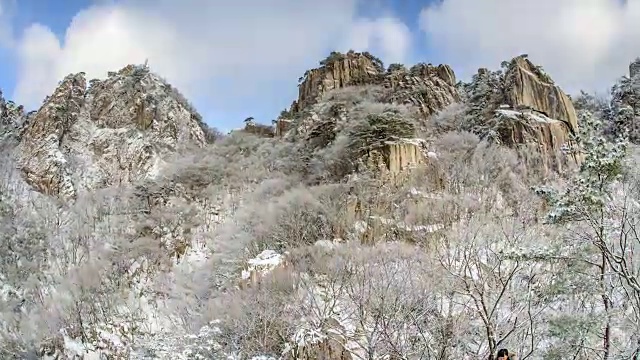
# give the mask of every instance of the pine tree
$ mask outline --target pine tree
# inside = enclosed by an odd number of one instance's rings
[[[580,132],[574,137],[576,146],[568,150],[583,158],[579,173],[571,180],[568,187],[563,192],[558,192],[551,189],[538,189],[540,193],[545,195],[552,204],[553,211],[548,214],[547,221],[553,223],[558,223],[588,220],[595,213],[605,211],[606,205],[612,196],[612,185],[620,179],[623,173],[623,162],[625,158],[628,145],[625,135],[619,136],[613,140],[607,139],[604,135],[604,124],[601,119],[586,111],[579,112]]]
[[[500,105],[500,100],[502,97],[502,93],[504,77],[502,70],[495,71],[491,71],[487,69],[480,69],[472,78],[471,82],[464,86],[465,98],[468,98],[469,109],[464,130],[473,132],[482,136],[486,132],[485,125],[485,119],[491,118],[493,111]]]
[[[611,124],[612,132],[616,133],[629,132],[629,140],[633,143],[640,143],[640,74],[632,70],[630,76],[621,78],[611,89],[611,102],[612,120]],[[630,66],[631,70],[635,63]]]
[[[560,224],[576,224],[576,236],[572,240],[578,242],[587,242],[587,244],[576,243],[576,249],[586,244],[590,250],[579,255],[587,262],[591,263],[598,272],[593,274],[598,280],[600,287],[599,293],[604,311],[602,342],[602,359],[608,359],[612,350],[612,329],[613,325],[612,314],[614,306],[613,295],[614,291],[611,278],[611,262],[609,244],[615,240],[615,233],[611,227],[611,205],[615,200],[615,188],[624,175],[624,163],[627,153],[628,144],[625,137],[621,136],[613,140],[606,138],[603,129],[604,125],[600,118],[587,111],[579,112],[580,132],[575,138],[577,146],[569,151],[578,152],[583,158],[580,170],[569,182],[568,186],[560,191],[548,188],[538,189],[539,193],[546,197],[552,207],[546,218],[547,223]]]

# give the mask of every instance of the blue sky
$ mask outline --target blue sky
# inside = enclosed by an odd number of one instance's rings
[[[616,0],[573,1],[541,0],[375,0],[366,2],[357,0],[239,0],[232,2],[221,0],[63,0],[0,0],[3,11],[0,23],[11,43],[0,46],[0,87],[6,96],[33,108],[54,88],[58,80],[70,72],[86,71],[90,77],[100,77],[131,62],[143,62],[147,57],[153,70],[165,77],[191,100],[209,123],[224,130],[240,126],[243,119],[250,116],[267,123],[297,97],[297,79],[331,50],[369,50],[387,63],[399,61],[409,64],[418,62],[449,63],[460,77],[466,79],[479,67],[498,67],[501,61],[525,52],[537,63],[543,65],[556,81],[570,92],[580,89],[603,90],[625,72],[628,62],[640,54],[640,32],[635,24],[640,20],[640,0],[629,0],[625,5]],[[532,12],[537,14],[534,23],[531,17]]]
[[[66,0],[62,1],[42,0],[19,0],[19,2],[13,3],[2,3],[4,10],[10,12],[10,25],[14,34],[19,34],[32,23],[41,23],[46,25],[52,29],[57,35],[62,37],[72,18],[82,9],[92,4],[92,0]],[[0,82],[0,88],[6,97],[10,97],[15,86],[16,80],[17,64],[19,60],[15,55],[11,49],[0,47],[0,67],[1,71]]]
[[[248,116],[254,116],[257,120],[267,122],[276,117],[282,109],[288,107],[297,95],[297,80],[301,73],[296,76],[289,76],[259,85],[259,91],[250,91],[246,97],[241,94],[235,99],[226,99],[221,102],[208,96],[206,92],[193,94],[189,97],[211,125],[219,126],[221,128],[230,128],[241,125],[242,120]],[[41,0],[20,0],[12,8],[12,26],[14,33],[18,36],[28,27],[34,23],[45,25],[60,39],[64,38],[66,30],[74,17],[82,10],[94,5],[96,1],[86,0],[67,0],[63,1]],[[410,0],[406,2],[382,1],[373,6],[358,6],[358,15],[374,17],[382,13],[392,14],[417,30],[418,14],[423,5],[424,1]],[[20,60],[7,49],[1,49],[0,54],[0,68],[3,69],[0,79],[0,88],[9,97],[15,89],[17,65]],[[420,59],[428,59],[428,53],[419,50],[425,47],[413,47],[407,58]],[[230,84],[235,81],[234,76],[217,78],[219,84]],[[412,42],[424,42],[425,38],[416,32],[412,32]],[[307,68],[315,67],[319,59],[304,62]],[[334,49],[327,45],[327,52]]]

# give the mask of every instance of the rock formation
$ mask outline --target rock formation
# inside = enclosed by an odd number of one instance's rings
[[[25,114],[23,106],[16,104],[10,101],[6,101],[1,91],[0,92],[0,127],[14,129],[12,130],[18,129],[27,118],[27,114]]]
[[[307,71],[300,81],[298,99],[292,103],[291,109],[277,120],[275,134],[282,137],[289,129],[296,128],[297,133],[308,133],[322,116],[318,116],[313,108],[331,91],[361,85],[379,87],[378,100],[384,103],[408,105],[411,109],[417,109],[423,120],[462,98],[457,87],[455,75],[448,65],[417,64],[408,70],[401,66],[391,67],[386,71],[379,60],[367,53],[350,52],[346,54],[332,53],[318,68]],[[540,67],[536,66],[524,56],[517,56],[509,62],[505,72],[499,76],[498,84],[491,84],[492,92],[489,103],[478,105],[482,110],[482,116],[476,115],[485,130],[497,131],[501,143],[514,147],[533,144],[539,149],[545,169],[563,170],[568,165],[579,163],[579,159],[562,154],[562,149],[571,142],[571,135],[578,132],[577,115],[571,100]],[[399,173],[411,163],[424,160],[423,151],[408,143],[397,144],[374,150],[373,163],[382,164],[391,173]],[[347,114],[334,114],[338,118],[349,122]],[[415,158],[420,153],[421,160]]]
[[[527,156],[532,156],[540,161],[544,172],[548,174],[550,170],[564,171],[580,163],[582,161],[574,155],[565,154],[563,150],[573,144],[569,129],[564,121],[549,118],[541,114],[528,110],[517,111],[499,108],[496,112],[495,125],[494,129],[499,136],[501,143],[512,148],[524,146],[528,150],[533,150],[533,152],[523,152]]]
[[[362,97],[358,92],[367,92],[373,103],[388,104],[409,109],[410,114],[403,114],[412,125],[413,130],[400,136],[392,136],[386,141],[370,144],[364,162],[368,168],[382,169],[385,174],[394,178],[419,163],[424,163],[427,151],[424,144],[408,140],[415,135],[415,129],[423,125],[428,117],[460,99],[455,76],[451,68],[447,65],[418,64],[407,70],[402,66],[391,66],[386,71],[380,60],[368,53],[358,53],[351,51],[345,54],[333,53],[326,59],[320,62],[321,66],[308,71],[300,79],[298,100],[294,101],[289,110],[282,113],[275,125],[276,136],[295,141],[303,141],[311,144],[311,148],[318,148],[328,145],[336,135],[336,130],[354,121],[350,112],[357,101],[332,99],[340,92],[345,91],[344,97]],[[390,119],[398,115],[380,115]],[[349,95],[348,88],[355,89],[353,94]]]
[[[334,53],[322,63],[321,67],[307,71],[301,79],[298,98],[292,105],[288,115],[294,115],[303,111],[319,101],[323,95],[332,90],[359,85],[382,85],[387,91],[386,101],[417,106],[426,117],[459,99],[458,93],[455,87],[456,80],[452,69],[447,65],[432,66],[431,64],[419,64],[408,70],[402,68],[385,71],[380,60],[367,53],[358,53],[351,51],[346,54]]]
[[[322,95],[332,90],[352,86],[378,83],[384,71],[382,64],[379,60],[367,53],[360,53],[350,52],[345,55],[337,53],[333,53],[325,60],[321,63],[321,67],[309,70],[305,74],[301,79],[301,83],[298,85],[299,91],[298,99],[294,101],[289,112],[294,113],[302,111],[315,103],[320,99]]]
[[[388,90],[386,101],[396,103],[415,106],[425,118],[441,110],[450,104],[460,99],[456,87],[456,80],[455,75],[450,66],[446,65],[433,66],[429,64],[420,63],[414,66],[407,71],[393,71],[387,72],[383,78],[383,82],[384,88]]]
[[[262,124],[257,123],[252,120],[250,121],[246,121],[244,127],[241,131],[263,137],[274,137],[276,134],[276,130],[274,127]]]
[[[246,269],[242,271],[241,281],[239,283],[240,288],[259,286],[262,279],[266,276],[276,276],[279,274],[287,273],[289,270],[289,264],[285,255],[282,255],[275,251],[271,250],[264,250],[254,258],[248,260]]]
[[[436,154],[430,151],[428,143],[422,139],[406,139],[402,138],[397,140],[387,141],[382,146],[372,150],[366,155],[366,164],[369,169],[379,171],[382,176],[387,178],[389,181],[400,182],[411,170],[420,165],[432,165],[433,177],[429,180],[434,180],[432,184],[437,188],[441,188],[443,179],[437,170],[437,158]]]
[[[377,165],[394,174],[397,174],[411,167],[422,163],[428,151],[426,143],[418,139],[400,139],[396,141],[389,141],[385,143],[384,147],[372,151],[376,154],[370,154],[370,159],[375,162],[375,159],[379,161]]]
[[[84,73],[68,75],[24,128],[19,150],[21,167],[25,180],[38,191],[68,200],[74,198],[78,190],[97,188],[140,180],[154,175],[166,155],[184,146],[204,146],[210,134],[200,117],[176,90],[152,73],[146,67],[129,65],[103,81],[93,80],[88,90]]]
[[[571,133],[576,133],[578,129],[577,118],[576,112],[570,98],[555,84],[549,76],[525,57],[521,56],[514,58],[511,62],[505,75],[504,103],[509,105],[515,109],[526,107],[544,115],[549,118],[561,121],[566,123],[568,128]]]
[[[543,171],[561,171],[580,163],[580,159],[563,152],[564,148],[572,145],[571,135],[577,133],[578,129],[577,115],[571,99],[564,93],[542,69],[531,62],[524,56],[517,56],[508,63],[504,74],[492,73],[485,69],[480,69],[474,80],[485,82],[485,90],[489,95],[470,94],[472,101],[477,101],[476,107],[482,111],[474,115],[481,123],[479,127],[483,136],[491,134],[501,143],[510,147],[519,147],[526,146],[528,150],[534,149],[542,164]],[[483,89],[482,85],[470,84],[473,89]]]
[[[609,132],[615,135],[621,135],[626,133],[630,141],[636,144],[640,144],[640,85],[640,57],[629,64],[629,77],[623,77],[612,87],[611,96],[611,106],[610,111],[614,121],[610,125]]]

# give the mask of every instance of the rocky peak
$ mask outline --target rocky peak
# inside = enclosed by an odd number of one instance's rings
[[[74,198],[79,189],[90,189],[143,179],[154,175],[165,156],[183,146],[205,146],[210,132],[200,117],[180,93],[144,66],[129,65],[117,72],[110,72],[109,77],[103,80],[91,80],[88,90],[84,73],[72,74],[65,78],[25,127],[19,148],[21,170],[27,182],[39,191],[66,199]]]
[[[561,121],[566,123],[571,133],[577,133],[578,127],[576,111],[571,100],[553,81],[550,76],[543,71],[541,67],[534,65],[526,56],[522,55],[512,59],[505,73],[504,88],[504,103],[509,105],[515,109],[524,107],[529,108],[550,118]]]
[[[460,95],[456,87],[456,78],[452,69],[447,65],[441,65],[435,66],[431,64],[419,63],[408,69],[402,64],[391,64],[386,71],[381,61],[367,52],[361,53],[350,51],[345,54],[333,52],[329,57],[320,62],[321,66],[315,69],[308,70],[300,79],[298,100],[294,101],[289,111],[283,111],[275,125],[276,136],[284,136],[287,131],[297,127],[292,120],[301,114],[309,120],[313,117],[313,106],[319,103],[328,92],[350,87],[363,86],[373,86],[381,89],[381,95],[376,101],[394,104],[407,105],[418,110],[425,119],[450,104],[460,100]]]
[[[0,142],[10,137],[14,139],[19,139],[21,130],[23,126],[27,121],[31,114],[25,114],[23,106],[16,105],[13,101],[7,101],[3,96],[0,90]]]
[[[84,104],[85,99],[86,81],[83,74],[72,74],[64,78],[51,96],[48,96],[42,106],[36,113],[33,120],[24,128],[24,138],[25,142],[36,141],[43,135],[54,137],[59,143],[65,134],[77,120],[81,108]]]
[[[455,74],[453,70],[450,66],[445,64],[441,64],[437,66],[433,66],[432,64],[419,63],[410,68],[409,73],[412,75],[421,77],[426,78],[437,78],[442,80],[446,83],[451,86],[456,86],[456,78]]]
[[[621,135],[626,133],[630,141],[636,144],[640,143],[640,56],[630,63],[629,68],[629,76],[620,78],[612,88],[611,93],[611,106],[610,110],[613,116],[609,131],[614,134]]]
[[[2,90],[0,92],[0,126],[20,127],[21,123],[25,116],[24,107],[20,105],[16,105],[13,101],[7,101],[3,96]]]
[[[320,62],[320,67],[309,70],[299,80],[299,92],[298,99],[291,105],[291,113],[297,113],[314,104],[326,93],[331,90],[343,88],[349,86],[372,83],[384,73],[383,65],[381,61],[367,52],[361,53],[350,51],[345,54],[333,52],[324,60]]]
[[[629,68],[629,77],[633,78],[640,74],[640,57],[637,57],[635,60],[630,63]]]
[[[480,128],[482,133],[495,135],[500,142],[511,147],[527,146],[536,149],[540,155],[545,172],[552,170],[561,170],[570,165],[579,163],[580,159],[562,154],[562,149],[572,142],[571,134],[575,134],[578,130],[577,115],[572,101],[541,68],[532,63],[525,55],[520,55],[507,62],[503,62],[504,74],[500,71],[492,72],[486,69],[479,69],[471,84],[467,85],[472,111],[476,111],[475,117],[481,124],[469,125],[474,129]]]
[[[412,106],[417,108],[422,115],[426,118],[441,110],[452,103],[460,100],[460,96],[456,87],[456,78],[454,73],[450,66],[446,65],[441,65],[435,66],[431,64],[420,63],[415,65],[406,71],[388,71],[382,78],[382,84],[388,94],[384,100],[391,103],[403,104]]]
[[[172,147],[177,146],[179,142],[192,142],[202,145],[207,142],[204,136],[208,130],[201,117],[179,91],[150,71],[147,66],[129,65],[119,71],[110,73],[109,77],[104,80],[92,80],[88,95],[92,99],[89,113],[91,120],[101,127],[108,128],[135,128],[141,130],[148,130],[171,134],[175,141]],[[168,111],[163,115],[162,110]]]
[[[430,64],[420,63],[408,69],[399,64],[393,64],[385,71],[383,64],[379,59],[367,52],[361,53],[350,51],[345,54],[333,52],[328,58],[320,62],[321,67],[309,70],[300,79],[298,99],[292,103],[290,114],[298,113],[317,103],[324,94],[332,90],[361,85],[382,85],[388,92],[387,101],[404,104],[415,105],[427,116],[460,98],[455,88],[456,78],[452,69],[447,65],[434,66]]]

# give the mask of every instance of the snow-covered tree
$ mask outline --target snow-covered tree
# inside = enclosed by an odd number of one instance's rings
[[[609,248],[615,245],[621,235],[620,228],[616,226],[618,213],[612,212],[612,208],[618,201],[617,189],[624,175],[628,144],[625,138],[621,137],[611,140],[605,137],[602,130],[603,124],[600,118],[587,111],[579,112],[580,132],[576,137],[577,146],[569,151],[578,152],[583,159],[580,170],[568,183],[564,189],[558,190],[546,188],[538,190],[548,199],[551,209],[546,219],[550,223],[569,225],[571,246],[578,252],[574,254],[591,264],[592,272],[586,279],[596,279],[598,286],[597,294],[601,297],[600,307],[602,332],[602,343],[595,355],[591,355],[603,359],[608,359],[626,351],[622,348],[620,336],[615,336],[620,324],[614,319],[615,309],[620,303],[619,281],[611,276],[613,259],[611,258]]]
[[[638,59],[630,65],[630,76],[624,76],[611,88],[611,131],[615,133],[628,132],[629,140],[634,143],[640,143],[640,73],[633,70],[640,61]]]
[[[468,100],[469,111],[462,130],[470,131],[480,135],[484,134],[485,130],[483,126],[485,121],[491,114],[497,106],[501,105],[499,102],[502,97],[502,93],[504,78],[503,70],[493,71],[486,69],[480,69],[477,74],[473,75],[471,82],[464,86],[465,96]]]

